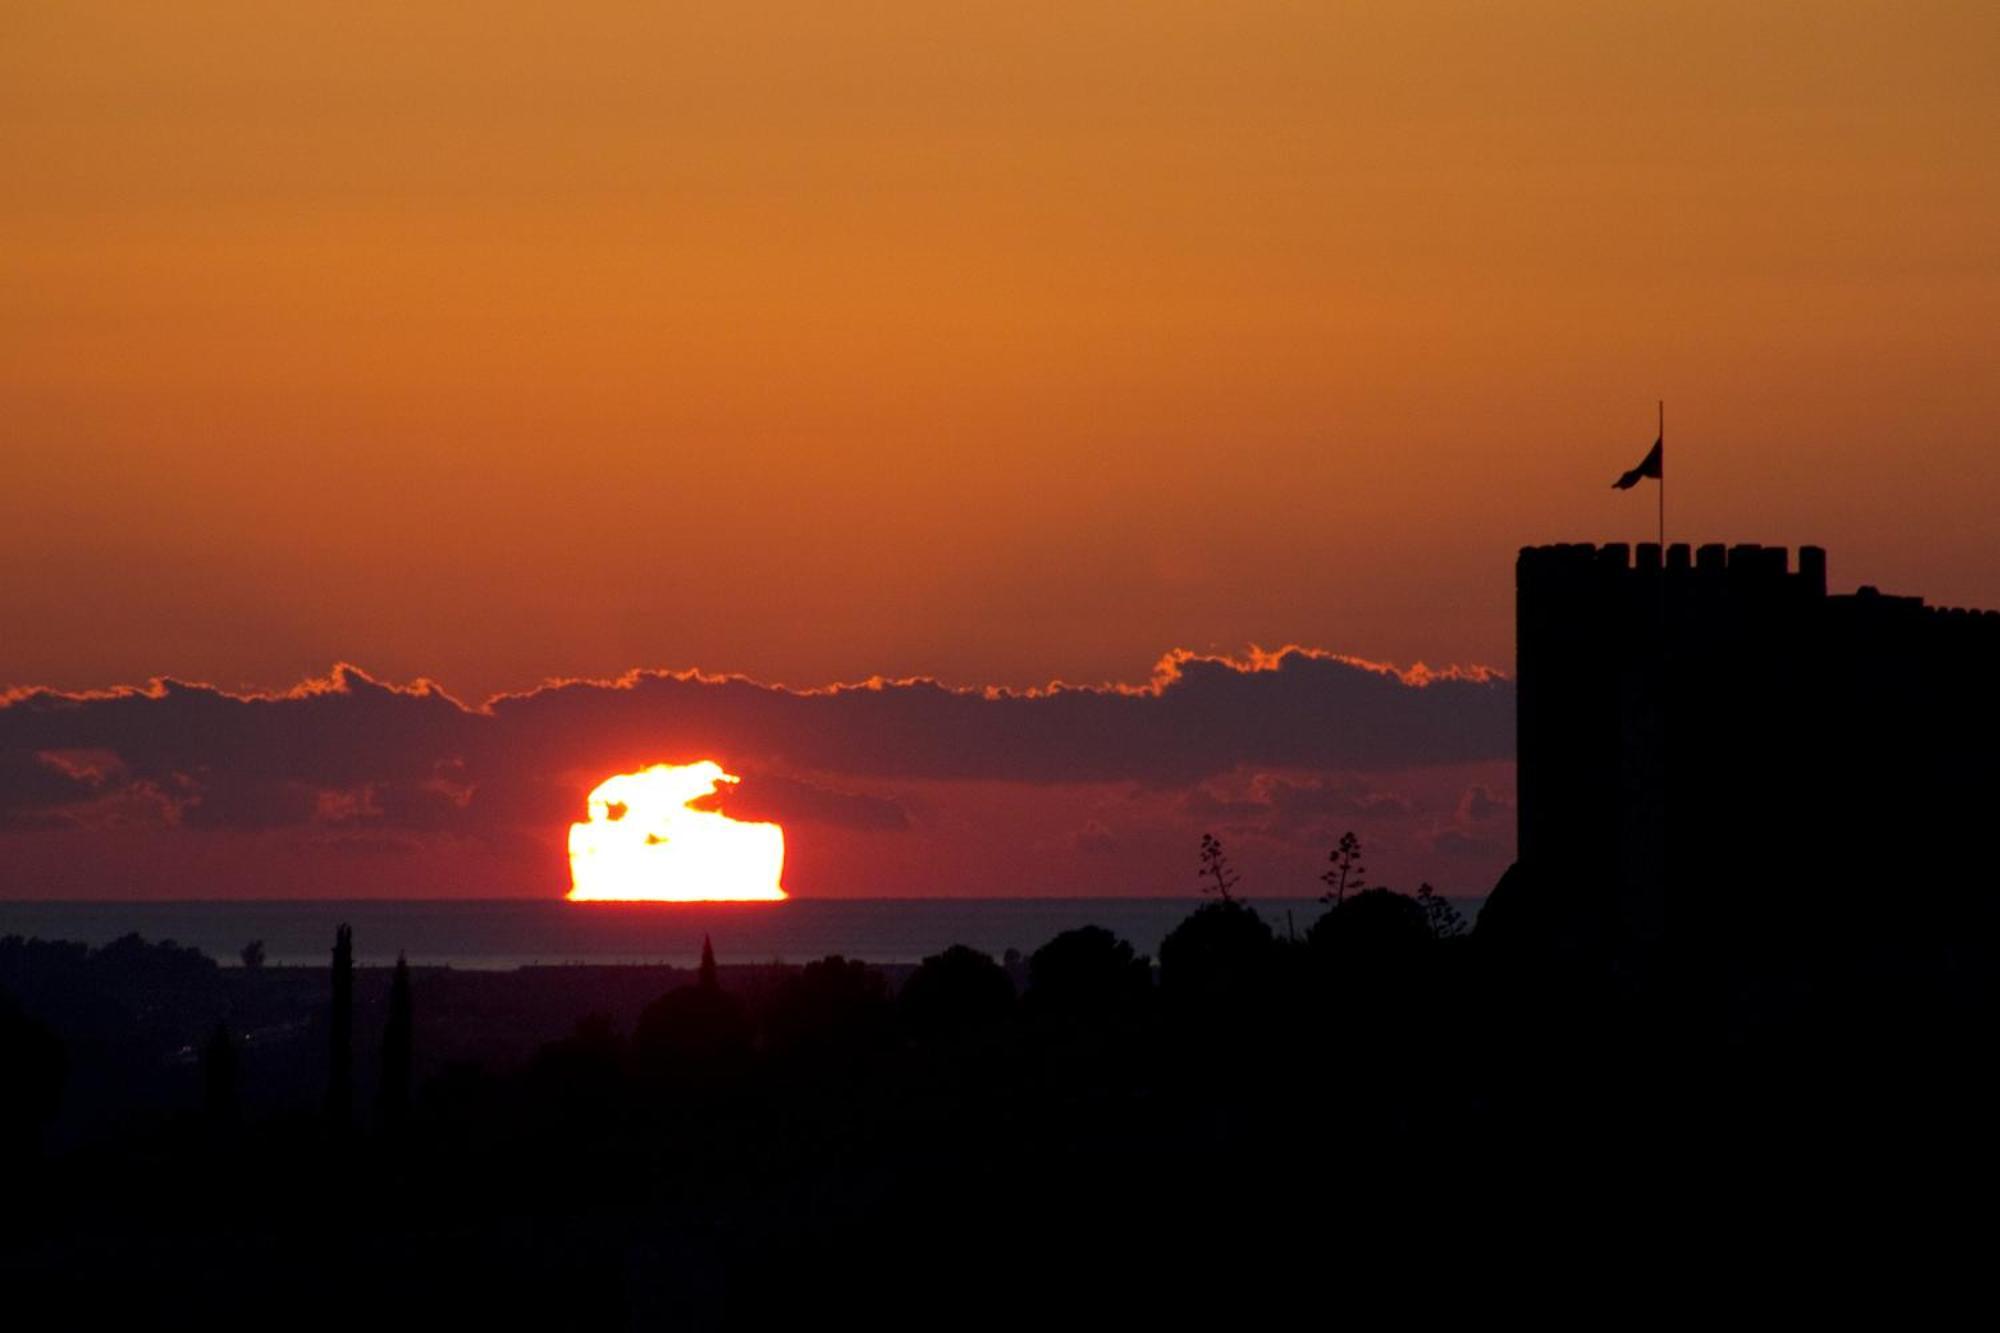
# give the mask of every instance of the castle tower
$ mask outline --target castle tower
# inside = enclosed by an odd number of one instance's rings
[[[1887,877],[1920,881],[1932,892],[1956,894],[1991,877],[1982,843],[2000,769],[2000,614],[1931,609],[1916,598],[1827,594],[1825,552],[1805,546],[1793,568],[1783,547],[1614,545],[1526,547],[1517,561],[1518,854],[1522,873],[1569,903],[1587,930],[1627,957],[1745,946],[1768,950],[1780,939],[1848,929]]]

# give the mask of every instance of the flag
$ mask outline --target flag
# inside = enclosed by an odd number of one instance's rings
[[[1612,484],[1613,488],[1624,490],[1632,488],[1641,480],[1647,478],[1663,481],[1663,435],[1656,439],[1649,452],[1638,466],[1624,473]]]

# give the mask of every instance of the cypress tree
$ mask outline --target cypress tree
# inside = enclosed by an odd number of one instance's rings
[[[338,927],[332,958],[332,995],[329,1028],[330,1039],[329,1054],[330,1061],[326,1111],[336,1134],[347,1133],[352,1121],[353,1085],[352,1057],[353,1053],[353,952],[351,927],[344,923]]]
[[[381,1114],[384,1131],[393,1135],[401,1133],[408,1121],[412,1097],[413,1035],[413,1012],[409,971],[405,957],[400,951],[393,976],[382,1048]]]

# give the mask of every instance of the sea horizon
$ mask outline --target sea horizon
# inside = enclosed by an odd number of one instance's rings
[[[74,941],[97,947],[128,934],[194,947],[224,966],[241,966],[241,951],[253,941],[261,943],[266,966],[324,966],[338,925],[352,926],[358,966],[387,966],[403,955],[413,965],[489,970],[552,965],[694,965],[706,938],[724,964],[801,963],[834,954],[878,964],[908,964],[961,943],[1001,958],[1011,948],[1027,955],[1061,932],[1086,925],[1103,926],[1152,957],[1169,931],[1208,900],[1200,897],[792,898],[776,902],[572,902],[564,898],[420,899],[43,899],[0,902],[0,935]],[[1323,908],[1317,897],[1241,897],[1279,934],[1303,934]],[[1484,898],[1450,898],[1470,925]]]

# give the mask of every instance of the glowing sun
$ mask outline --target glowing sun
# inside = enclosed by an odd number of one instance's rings
[[[588,822],[570,825],[571,901],[652,901],[781,900],[787,897],[780,883],[784,853],[783,832],[778,824],[739,822],[719,812],[692,808],[694,802],[712,794],[720,784],[740,781],[710,760],[688,765],[661,765],[607,779],[588,795]]]

